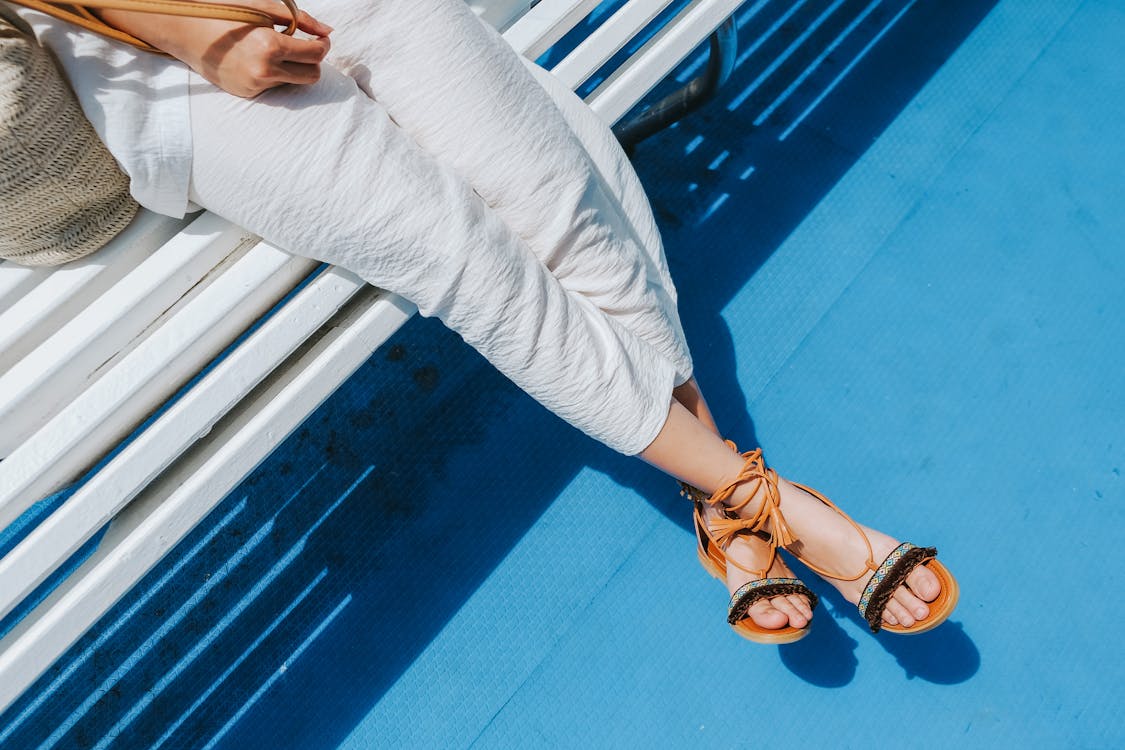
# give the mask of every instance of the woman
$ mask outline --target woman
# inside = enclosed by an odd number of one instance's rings
[[[131,177],[135,198],[153,210],[180,216],[195,203],[255,232],[278,246],[349,268],[370,283],[400,294],[451,327],[524,390],[564,419],[617,451],[638,456],[682,482],[695,504],[701,561],[732,592],[730,622],[740,634],[760,642],[792,642],[806,633],[816,600],[775,553],[778,545],[795,554],[861,607],[872,626],[919,633],[945,620],[956,600],[956,584],[929,550],[909,549],[887,535],[855,524],[814,491],[778,478],[756,451],[741,455],[721,437],[694,374],[657,228],[638,180],[607,128],[569,90],[517,54],[459,0],[315,0],[309,8],[338,27],[337,31],[302,12],[297,36],[225,22],[104,10],[103,19],[169,53],[174,60],[132,50],[23,10],[42,42],[56,51],[95,127]]]

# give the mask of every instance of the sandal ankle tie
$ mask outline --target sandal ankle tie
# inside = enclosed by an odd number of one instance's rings
[[[777,472],[765,466],[761,448],[740,454],[744,460],[743,467],[735,478],[715,491],[709,498],[689,493],[693,498],[724,510],[724,517],[702,522],[702,528],[713,543],[725,551],[736,535],[744,531],[768,533],[770,552],[766,567],[762,571],[751,570],[728,558],[726,563],[763,579],[773,563],[779,547],[785,547],[796,542],[797,537],[787,523],[780,509],[780,496]],[[758,511],[750,518],[731,517],[754,500],[764,488],[764,493]],[[732,497],[736,489],[745,484],[750,484],[749,492],[745,499],[732,505],[725,504]],[[725,441],[736,451],[734,442]]]

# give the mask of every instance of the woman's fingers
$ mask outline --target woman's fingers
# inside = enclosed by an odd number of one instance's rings
[[[322,37],[327,37],[334,29],[316,19],[303,10],[298,14],[298,28],[307,33]]]
[[[241,26],[228,30],[207,47],[197,70],[213,83],[236,96],[252,98],[269,89],[286,84],[312,84],[320,79],[320,65],[331,46],[327,37],[311,39],[290,37],[268,28]]]
[[[319,37],[315,39],[304,39],[278,35],[279,39],[274,40],[277,47],[273,58],[279,62],[311,64],[316,65],[323,61],[332,46],[327,37]]]
[[[278,84],[290,83],[295,84],[309,84],[317,82],[320,77],[320,69],[318,65],[287,62],[279,63],[276,79]]]
[[[269,57],[268,71],[262,76],[265,89],[284,84],[312,84],[320,79],[320,64],[331,47],[327,36],[314,39],[302,39],[278,34],[270,40],[273,48]]]

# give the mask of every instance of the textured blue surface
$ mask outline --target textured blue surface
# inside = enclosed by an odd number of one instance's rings
[[[721,100],[638,150],[637,161],[661,221],[701,379],[726,432],[747,447],[757,439],[781,472],[820,487],[860,518],[912,542],[936,545],[962,585],[962,602],[950,622],[922,637],[871,636],[833,589],[806,575],[824,601],[809,638],[784,648],[747,644],[725,626],[725,592],[697,566],[685,507],[670,480],[592,443],[536,406],[432,320],[412,321],[46,678],[0,720],[0,745],[75,747],[634,747],[869,746],[1089,748],[1125,747],[1119,716],[1125,661],[1120,643],[1125,444],[1125,85],[1125,7],[1118,1],[887,2],[747,3],[739,18],[745,57]],[[789,48],[827,12],[803,45]]]

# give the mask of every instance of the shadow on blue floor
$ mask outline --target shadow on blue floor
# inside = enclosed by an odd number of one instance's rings
[[[5,746],[31,748],[51,736],[62,747],[94,747],[110,736],[126,747],[263,747],[334,747],[345,739],[578,473],[589,466],[638,493],[682,527],[689,519],[672,483],[635,461],[611,454],[544,412],[439,324],[418,318],[407,325],[114,611],[4,716]],[[740,13],[740,47],[746,51],[724,96],[673,130],[640,146],[635,159],[668,236],[689,236],[693,227],[707,228],[706,243],[675,242],[666,249],[681,296],[685,326],[711,403],[725,405],[722,427],[753,442],[754,426],[738,383],[732,334],[720,314],[726,304],[893,120],[995,4],[990,0],[952,4],[929,0],[878,3],[817,1],[749,3]],[[780,652],[783,666],[810,685],[834,689],[850,683],[856,671],[855,642],[834,618],[857,618],[839,596],[820,586],[830,612],[804,642]],[[972,640],[955,621],[915,640],[878,638],[907,674],[938,684],[960,683],[975,674],[981,658]],[[789,55],[789,46],[812,28],[803,44]],[[535,602],[512,601],[512,607],[535,607]]]
[[[867,627],[854,605],[849,604],[833,587],[816,585],[822,611],[817,616],[816,625],[804,639],[779,651],[782,663],[794,675],[815,686],[827,688],[842,687],[852,682],[859,662],[855,654],[858,644],[837,621],[850,618],[860,630]],[[976,646],[955,616],[932,631],[908,638],[888,633],[879,633],[876,637],[881,647],[894,657],[908,679],[918,678],[933,683],[946,685],[964,682],[975,674],[980,665],[980,655]],[[817,576],[796,561],[791,567],[801,580],[819,583]]]

